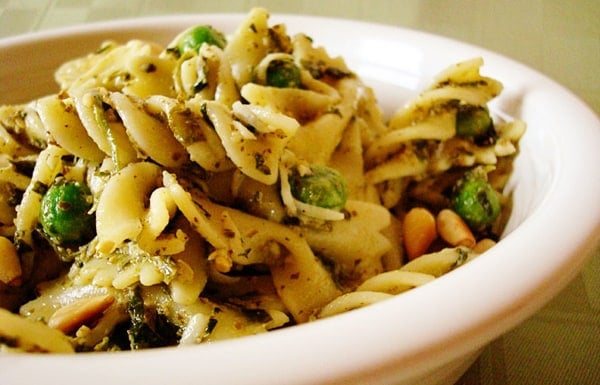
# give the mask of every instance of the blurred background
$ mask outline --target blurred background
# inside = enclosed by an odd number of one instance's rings
[[[576,94],[600,115],[600,1],[594,0],[380,0],[209,0],[0,0],[0,38],[41,30],[112,19],[183,13],[246,13],[252,6],[264,6],[274,13],[302,14],[354,19],[425,31],[481,46],[519,61],[556,80]],[[597,251],[580,274],[561,294],[530,319],[490,344],[460,381],[459,385],[540,385],[565,384],[592,385],[600,384],[600,252]],[[598,171],[592,171],[591,177],[598,177]]]

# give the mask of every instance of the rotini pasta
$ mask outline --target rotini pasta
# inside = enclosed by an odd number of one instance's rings
[[[488,102],[503,90],[500,81],[480,75],[481,57],[454,64],[435,78],[431,86],[387,118],[378,106],[373,91],[338,57],[332,57],[305,34],[289,36],[284,25],[269,25],[269,11],[256,7],[229,37],[207,25],[184,31],[165,47],[147,41],[106,42],[94,53],[68,61],[55,72],[59,91],[24,104],[0,106],[0,248],[0,305],[14,312],[0,311],[0,349],[37,352],[106,351],[195,344],[253,334],[312,321],[371,304],[426,284],[478,256],[497,241],[510,210],[510,199],[501,194],[526,125],[520,121],[503,121],[489,111]],[[451,208],[476,242],[458,245],[441,237],[429,240],[422,255],[407,257],[404,251],[406,232],[405,214],[414,207],[423,207],[434,215]],[[474,207],[462,196],[475,188],[484,208]]]

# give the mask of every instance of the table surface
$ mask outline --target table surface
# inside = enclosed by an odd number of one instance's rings
[[[477,0],[300,0],[290,1],[270,0],[256,1],[248,0],[210,1],[188,0],[170,1],[150,0],[0,0],[0,37],[71,25],[118,18],[179,13],[246,12],[253,6],[264,6],[274,13],[294,13],[346,18],[382,23],[426,31],[482,46],[522,62],[553,78],[571,90],[600,115],[600,1],[576,0],[497,1]],[[581,272],[564,291],[531,318],[491,343],[460,380],[460,385],[537,385],[563,384],[595,385],[600,383],[600,249],[594,255]]]

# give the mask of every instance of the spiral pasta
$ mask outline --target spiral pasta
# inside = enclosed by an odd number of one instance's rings
[[[482,254],[483,246],[455,244],[441,238],[424,248],[425,253],[410,261],[404,254],[406,230],[402,220],[412,207],[423,206],[434,212],[449,208],[448,190],[468,174],[485,174],[502,203],[502,214],[484,227],[468,229],[488,245],[498,238],[510,209],[509,200],[501,194],[525,127],[523,122],[494,119],[481,134],[461,133],[460,115],[474,111],[488,116],[488,102],[502,91],[502,83],[479,74],[484,61],[478,58],[455,64],[435,78],[433,84],[387,119],[379,107],[373,92],[339,57],[332,57],[305,34],[288,35],[284,25],[269,25],[269,11],[256,7],[229,37],[214,36],[190,49],[180,43],[187,35],[185,30],[165,47],[144,41],[106,42],[94,53],[68,61],[55,72],[59,91],[21,105],[0,106],[0,234],[19,256],[20,270],[0,284],[0,305],[43,323],[34,325],[0,314],[16,326],[0,330],[0,346],[19,333],[47,333],[53,340],[48,346],[16,345],[10,349],[62,351],[71,346],[80,351],[98,351],[194,344],[258,333],[326,317],[368,305],[425,284]],[[71,230],[85,221],[72,219],[74,204],[66,200],[75,190],[88,205],[78,215],[94,218],[91,238],[63,241],[53,233]],[[72,190],[64,196],[54,196],[66,185]],[[219,33],[210,27],[200,26],[204,33]],[[41,208],[51,206],[53,218]],[[26,296],[35,288],[36,298]]]

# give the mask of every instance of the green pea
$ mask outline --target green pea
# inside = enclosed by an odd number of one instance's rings
[[[495,221],[498,217],[501,211],[501,204],[499,195],[488,182],[486,177],[481,177],[481,172],[468,173],[459,181],[455,187],[455,193],[452,201],[453,209],[473,230],[481,230]]]
[[[224,48],[226,45],[226,38],[222,33],[211,26],[207,25],[199,25],[190,28],[181,33],[176,40],[176,46],[180,54],[190,51],[198,51],[204,42],[210,45],[214,45],[220,48]]]
[[[295,198],[304,203],[324,208],[336,210],[340,210],[344,208],[346,203],[348,194],[346,182],[343,177],[337,170],[324,166],[311,166],[311,173],[301,176],[297,173],[294,173],[289,177],[292,194]]]
[[[42,198],[39,219],[45,234],[53,241],[59,244],[72,244],[79,245],[88,241],[94,236],[95,230],[95,215],[88,213],[93,203],[93,199],[89,188],[85,185],[78,182],[69,181],[54,183]]]
[[[270,86],[281,88],[297,88],[301,86],[300,69],[292,60],[272,60],[269,64],[266,71],[266,84]]]
[[[463,137],[480,138],[487,135],[493,127],[493,122],[488,110],[482,106],[466,105],[460,105],[457,111],[456,120],[456,130],[457,136]]]

